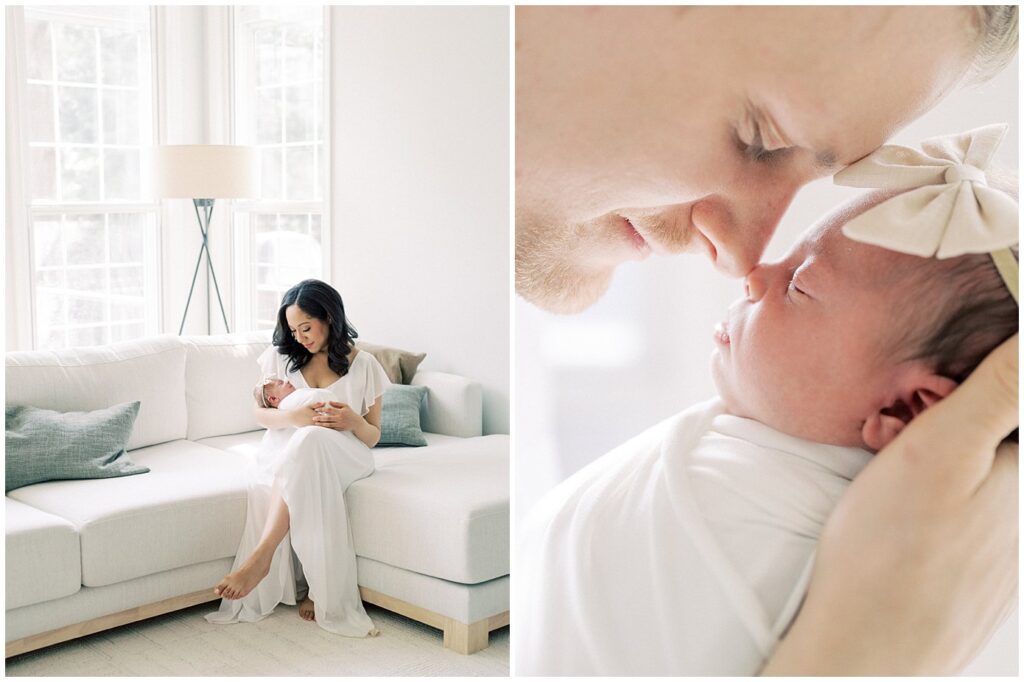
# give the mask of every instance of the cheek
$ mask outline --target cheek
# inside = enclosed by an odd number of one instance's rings
[[[742,336],[734,357],[736,383],[749,416],[786,432],[792,432],[800,414],[806,412],[819,387],[817,379],[820,373],[819,348],[807,331],[800,326],[797,315],[784,315],[782,310],[763,307],[746,319],[742,329]]]

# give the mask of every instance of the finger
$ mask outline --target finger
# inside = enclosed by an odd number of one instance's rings
[[[347,404],[340,402],[335,401],[331,401],[330,404],[332,407],[339,408],[347,408],[348,406]]]
[[[927,471],[927,484],[936,486],[936,493],[947,492],[954,494],[972,493],[985,480],[991,469],[997,444],[1018,425],[1018,336],[1014,335],[992,352],[952,394],[914,419],[894,441],[895,450],[905,455],[909,464],[920,473]],[[879,454],[883,456],[891,449],[886,448]]]

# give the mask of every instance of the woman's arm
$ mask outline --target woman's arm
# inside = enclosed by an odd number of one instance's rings
[[[265,428],[271,429],[291,427],[297,428],[314,424],[313,420],[317,413],[314,404],[290,410],[283,410],[272,408],[266,408],[254,407],[254,413],[256,422]]]
[[[379,442],[380,436],[381,399],[379,397],[364,417],[360,415],[346,404],[333,401],[321,409],[322,414],[315,417],[313,423],[317,425],[343,431],[350,431],[361,441],[369,447],[373,447]]]
[[[792,627],[762,671],[762,675],[947,675],[957,673],[976,655],[1015,603],[1018,581],[1018,448],[998,443],[1018,424],[1018,336],[1013,337],[996,349],[954,393],[916,418],[891,445],[881,451],[848,488],[824,529],[807,598]]]

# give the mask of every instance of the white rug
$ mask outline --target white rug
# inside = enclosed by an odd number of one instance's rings
[[[296,607],[279,605],[271,616],[255,624],[211,625],[202,616],[213,610],[216,603],[194,607],[7,659],[6,674],[32,676],[378,676],[509,676],[509,627],[491,633],[489,648],[467,657],[442,648],[442,632],[369,604],[366,609],[381,633],[375,638],[353,639],[332,634],[299,618]]]

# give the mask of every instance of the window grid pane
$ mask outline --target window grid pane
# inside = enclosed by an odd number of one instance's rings
[[[322,277],[322,254],[319,230],[320,215],[308,214],[252,214],[253,231],[254,235],[252,264],[254,275],[254,321],[257,329],[273,327],[276,323],[276,312],[282,296],[289,288],[302,279]],[[310,226],[315,223],[315,230]]]
[[[311,210],[310,202],[323,202],[321,171],[325,140],[323,114],[323,11],[315,7],[291,7],[284,13],[270,6],[245,6],[235,11],[238,46],[236,53],[236,81],[237,143],[256,145],[260,151],[262,178],[262,200],[249,205],[245,213],[236,214],[238,227],[243,230],[239,258],[248,264],[238,282],[240,304],[254,329],[273,328],[280,299],[289,288],[302,279],[323,277],[322,210]],[[285,208],[290,202],[302,202],[302,207],[291,211]]]
[[[91,8],[89,21],[71,16],[62,17],[50,10],[33,17],[31,8],[25,11],[30,56],[40,65],[29,68],[28,77],[31,108],[29,137],[31,176],[40,181],[32,183],[32,203],[57,201],[134,202],[142,201],[141,148],[150,144],[151,84],[148,77],[149,27],[137,13],[133,22],[124,23],[121,8]],[[52,115],[43,118],[42,108],[52,101]],[[50,164],[54,164],[54,187],[46,180],[51,177]],[[106,18],[112,23],[108,28],[95,25]],[[107,148],[121,149],[127,153],[108,153]],[[42,152],[45,147],[54,150],[48,154]]]
[[[155,295],[146,284],[145,267],[152,258],[146,252],[146,232],[155,230],[155,214],[139,213],[100,213],[83,215],[64,214],[35,219],[32,233],[35,258],[35,277],[37,336],[44,348],[60,348],[69,345],[87,345],[134,337],[125,335],[130,331],[136,336],[152,333],[150,312]]]
[[[36,348],[51,348],[106,343],[157,333],[157,210],[133,208],[129,213],[122,206],[143,203],[142,148],[152,144],[152,85],[149,74],[150,46],[149,8],[97,7],[82,8],[26,8],[26,43],[28,47],[28,83],[30,208]],[[67,202],[95,204],[95,209],[83,214],[80,208],[62,207]]]

